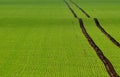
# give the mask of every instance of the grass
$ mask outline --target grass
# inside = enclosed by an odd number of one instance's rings
[[[53,1],[45,0],[47,1],[29,0],[31,1],[26,0],[22,1],[18,0],[17,1],[13,0],[1,0],[0,3],[0,10],[1,8],[0,15],[0,77],[108,77],[108,75],[101,61],[99,60],[94,51],[89,45],[85,38],[84,37],[79,27],[78,21],[74,18],[63,1],[59,0],[51,0]],[[120,73],[119,64],[119,48],[115,47],[95,26],[95,25],[91,19],[87,19],[82,13],[82,16],[84,20],[86,25],[85,25],[88,31],[95,41],[100,47],[104,52],[106,56],[110,59],[116,69],[118,73]],[[82,7],[86,9],[86,11],[92,15],[93,18],[95,16],[94,15],[100,19],[101,23],[106,30],[117,39],[119,40],[119,35],[120,34],[115,32],[117,31],[119,32],[119,15],[116,13],[120,10],[116,8],[114,12],[108,14],[107,15],[108,11],[112,11],[110,7],[103,14],[102,12],[102,8],[104,7],[97,6],[93,9],[95,7],[93,6],[90,8],[96,11],[90,11],[90,10],[88,6],[85,4],[89,4],[87,0],[85,1],[87,2],[83,2]],[[114,19],[112,20],[116,23],[113,23],[108,19]],[[110,24],[111,23],[110,27],[106,25]],[[96,35],[100,35],[97,38]],[[76,8],[77,13],[79,12]],[[115,17],[113,16],[115,13]],[[110,6],[113,8],[115,7]],[[109,28],[112,27],[111,29]]]

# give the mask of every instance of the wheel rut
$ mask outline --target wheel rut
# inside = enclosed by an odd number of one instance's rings
[[[102,33],[106,35],[106,37],[108,37],[109,38],[112,43],[113,41],[113,45],[114,44],[118,47],[120,48],[120,43],[107,32],[100,24],[97,18],[94,18],[94,22],[95,22],[97,27],[101,30]],[[89,19],[90,17],[90,16],[86,11],[85,13],[85,9],[84,11],[79,5],[77,5],[74,1],[70,0],[71,3],[75,5],[78,9],[82,11],[82,13],[84,13]]]
[[[107,71],[110,76],[111,77],[119,77],[114,68],[112,64],[109,60],[108,58],[107,60],[107,56],[106,58],[101,50],[95,43],[87,32],[84,26],[82,19],[80,17],[79,21],[80,27],[84,35],[88,41],[91,46],[95,51],[100,60],[103,62],[105,67]]]
[[[83,34],[92,48],[93,48],[97,55],[104,65],[106,69],[106,70],[108,73],[110,77],[119,77],[119,76],[113,66],[109,59],[104,55],[102,51],[95,43],[91,37],[86,30],[84,26],[84,24],[82,18],[79,18],[75,12],[74,11],[69,4],[70,3],[66,3],[68,2],[64,0],[64,1],[68,7],[71,12],[74,16],[79,22],[79,24]]]
[[[79,18],[78,17],[74,11],[68,3],[68,2],[64,0],[64,1],[73,15],[75,18]]]
[[[89,18],[90,18],[90,15],[84,10],[76,4],[76,3],[71,0],[69,1],[73,4],[80,10]]]
[[[120,48],[120,43],[116,40],[108,33],[105,31],[105,30],[100,24],[97,18],[94,18],[94,20],[96,24],[96,25],[106,37],[108,37],[111,41],[112,42],[117,46]]]

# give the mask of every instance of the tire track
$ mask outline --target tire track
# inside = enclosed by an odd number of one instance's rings
[[[94,23],[95,21],[96,25],[106,37],[108,37],[111,41],[112,42],[117,46],[120,47],[120,43],[116,40],[108,33],[104,30],[104,29],[100,24],[97,18],[94,18]]]
[[[73,15],[75,18],[79,18],[78,17],[71,7],[68,3],[68,2],[64,0],[64,1]]]
[[[117,46],[120,48],[120,44],[116,39],[115,41],[115,37],[114,39],[110,34],[106,32],[104,28],[103,29],[99,22],[97,18],[94,18],[94,20],[96,24],[96,25],[101,31],[102,32],[108,37],[111,41],[112,42]],[[78,8],[89,18],[90,18],[90,15],[87,13],[74,2],[71,0],[69,1],[72,3]]]
[[[82,32],[88,41],[91,46],[95,51],[100,60],[102,61],[106,69],[106,70],[108,73],[110,77],[119,77],[119,76],[115,70],[112,64],[109,60],[108,58],[107,60],[107,56],[106,58],[103,53],[99,47],[98,47],[90,36],[87,32],[84,26],[82,19],[78,17],[77,16],[77,15],[74,11],[66,1],[64,0],[64,1],[68,7],[70,11],[72,9],[72,11],[71,11],[73,15],[74,15],[75,13],[76,17],[74,16],[74,17],[78,19],[80,27],[82,31]]]
[[[74,2],[71,0],[69,1],[73,4],[79,9],[89,18],[90,18],[90,15],[86,12]]]
[[[80,17],[79,21],[80,27],[81,28],[84,35],[88,41],[89,43],[95,51],[100,60],[103,62],[105,67],[107,71],[110,76],[111,77],[119,77],[114,68],[111,62],[106,58],[101,50],[94,42],[90,36],[87,32],[84,26],[82,19]]]

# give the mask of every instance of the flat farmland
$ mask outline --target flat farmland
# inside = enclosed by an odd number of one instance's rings
[[[89,43],[80,28],[80,25],[78,21],[71,12],[66,4],[64,0],[1,0],[0,3],[0,77],[109,77],[109,75],[105,67],[105,66]],[[120,12],[119,7],[120,1],[116,0],[105,1],[101,0],[96,1],[94,0],[88,1],[90,0],[74,0],[75,3],[83,9],[86,13],[90,15],[90,19],[82,12],[70,1],[66,0],[77,16],[82,19],[86,30],[95,43],[109,60],[112,64],[116,72],[116,73],[120,75],[120,48],[113,43],[95,24],[94,18],[97,18],[100,24],[104,29],[108,33],[118,42],[120,42],[119,29]]]

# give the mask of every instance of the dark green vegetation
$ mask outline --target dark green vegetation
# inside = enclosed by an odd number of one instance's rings
[[[65,4],[63,0],[0,0],[0,77],[109,77],[102,62],[99,59],[94,51],[89,44],[80,30],[78,21],[75,19]],[[120,73],[120,49],[113,44],[96,26],[92,18],[96,16],[99,20],[103,28],[112,36],[118,41],[119,41],[120,35],[119,37],[120,31],[119,33],[120,23],[119,24],[120,16],[120,9],[119,11],[120,5],[120,1],[118,0],[73,0],[91,15],[91,19],[88,19],[83,13],[72,4],[70,5],[72,6],[79,17],[83,18],[85,26],[85,27],[90,35],[98,46],[100,47],[103,52],[109,59],[113,65],[119,75]]]

